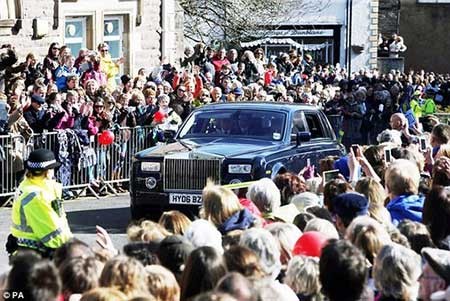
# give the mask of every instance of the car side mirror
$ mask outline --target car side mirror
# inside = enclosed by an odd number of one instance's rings
[[[296,138],[296,145],[298,146],[302,143],[307,142],[311,140],[311,133],[307,131],[301,131],[303,132],[298,132]]]

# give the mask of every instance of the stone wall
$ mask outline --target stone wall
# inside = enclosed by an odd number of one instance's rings
[[[400,10],[400,0],[380,0],[379,3],[379,31],[383,36],[390,37],[394,33],[398,33],[398,25]]]
[[[23,0],[23,18],[21,22],[21,28],[17,33],[15,28],[7,27],[0,27],[0,44],[4,44],[6,43],[13,44],[21,57],[25,57],[27,53],[32,52],[38,56],[45,56],[48,50],[49,44],[55,41],[61,43],[63,40],[61,35],[59,29],[62,24],[61,22],[57,23],[59,28],[55,29],[53,28],[54,18],[54,1],[44,0]],[[33,20],[35,19],[40,20],[48,25],[49,32],[45,37],[38,39],[33,38]]]
[[[103,18],[107,15],[119,15],[124,17],[123,53],[126,59],[126,63],[123,71],[132,75],[137,73],[139,68],[144,67],[148,70],[159,64],[159,60],[162,51],[174,62],[182,56],[183,48],[183,29],[176,26],[174,19],[182,17],[174,4],[177,0],[71,0],[67,1],[62,0],[23,0],[21,27],[18,31],[12,25],[16,20],[0,20],[0,44],[9,43],[14,45],[22,59],[31,51],[38,57],[43,58],[47,53],[49,45],[53,42],[64,43],[64,21],[66,17],[77,16],[85,16],[89,18],[87,47],[95,49],[97,44],[103,41]],[[33,23],[35,19],[48,27],[48,32],[41,39],[33,38]],[[167,3],[166,19],[172,20],[173,26],[161,29],[161,1]],[[163,32],[170,38],[163,51],[161,43]]]
[[[447,4],[418,4],[416,0],[402,0],[400,34],[403,38],[408,48],[404,55],[405,59],[405,70],[411,69],[418,70],[422,69],[442,73],[450,73],[450,61],[448,58],[448,49],[450,49],[450,40],[449,38],[450,24],[447,19],[450,14],[450,6]]]
[[[378,23],[379,0],[367,0],[363,1],[353,1],[352,24],[351,55],[352,59],[351,66],[351,71],[356,72],[363,68],[375,68],[377,65],[377,47]]]

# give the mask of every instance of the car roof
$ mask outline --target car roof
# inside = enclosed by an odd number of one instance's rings
[[[244,101],[240,102],[233,102],[213,103],[209,104],[197,109],[198,110],[203,110],[223,108],[230,109],[253,109],[272,110],[295,111],[300,109],[309,110],[317,110],[317,106],[307,104],[291,103],[276,102],[262,101]]]

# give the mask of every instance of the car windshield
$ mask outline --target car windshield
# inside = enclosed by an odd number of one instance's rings
[[[283,135],[283,131],[286,115],[285,113],[253,110],[244,110],[222,110],[218,112],[212,111],[202,111],[194,112],[186,122],[179,134],[179,138],[218,137],[227,137],[231,136],[244,137],[273,141],[278,141],[282,139]]]

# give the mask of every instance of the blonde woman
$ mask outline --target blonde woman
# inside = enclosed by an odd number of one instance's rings
[[[366,196],[369,201],[369,216],[371,217],[380,223],[387,225],[391,225],[391,217],[389,212],[384,206],[387,196],[384,189],[382,185],[374,179],[370,177],[360,178],[355,187],[356,191]]]
[[[295,256],[289,262],[284,283],[288,285],[298,296],[303,296],[302,300],[320,301],[324,299],[320,292],[321,288],[319,277],[319,259],[314,257],[299,256]]]
[[[127,296],[118,290],[117,289],[109,288],[95,288],[82,295],[82,297],[79,301],[123,301],[127,300]]]
[[[130,298],[148,294],[147,281],[146,277],[147,275],[144,267],[138,260],[124,256],[118,256],[107,262],[102,271],[99,281],[100,287],[114,288],[119,290]]]
[[[181,212],[176,210],[172,210],[163,213],[158,221],[159,225],[163,226],[166,230],[174,234],[184,235],[184,234],[189,227],[191,223],[191,222],[187,216]]]
[[[389,235],[382,225],[372,218],[365,216],[361,216],[354,219],[349,226],[346,231],[345,237],[357,247],[365,255],[368,265],[372,266],[375,259],[377,255],[380,251],[382,247],[392,242]]]
[[[202,194],[203,206],[201,214],[203,218],[214,224],[223,235],[234,230],[244,230],[251,227],[254,223],[255,219],[251,213],[247,209],[242,207],[237,196],[230,189],[208,183],[206,187],[203,190]]]
[[[444,145],[440,145],[438,153],[437,153],[435,158],[436,160],[441,157],[445,157],[450,158],[450,144],[442,144]]]
[[[129,241],[134,242],[144,241],[145,242],[161,242],[165,238],[172,234],[159,224],[148,220],[144,220],[138,224],[134,224],[130,225],[127,229],[127,234]]]
[[[259,78],[264,72],[264,68],[262,62],[256,60],[256,59],[252,51],[248,50],[246,50],[243,54],[241,58],[241,60],[245,65],[245,77],[248,81],[249,83],[253,83],[257,81]]]
[[[180,301],[180,287],[173,273],[166,268],[162,266],[158,265],[150,265],[145,267],[146,272],[147,276],[147,285],[150,292],[156,301]]]

